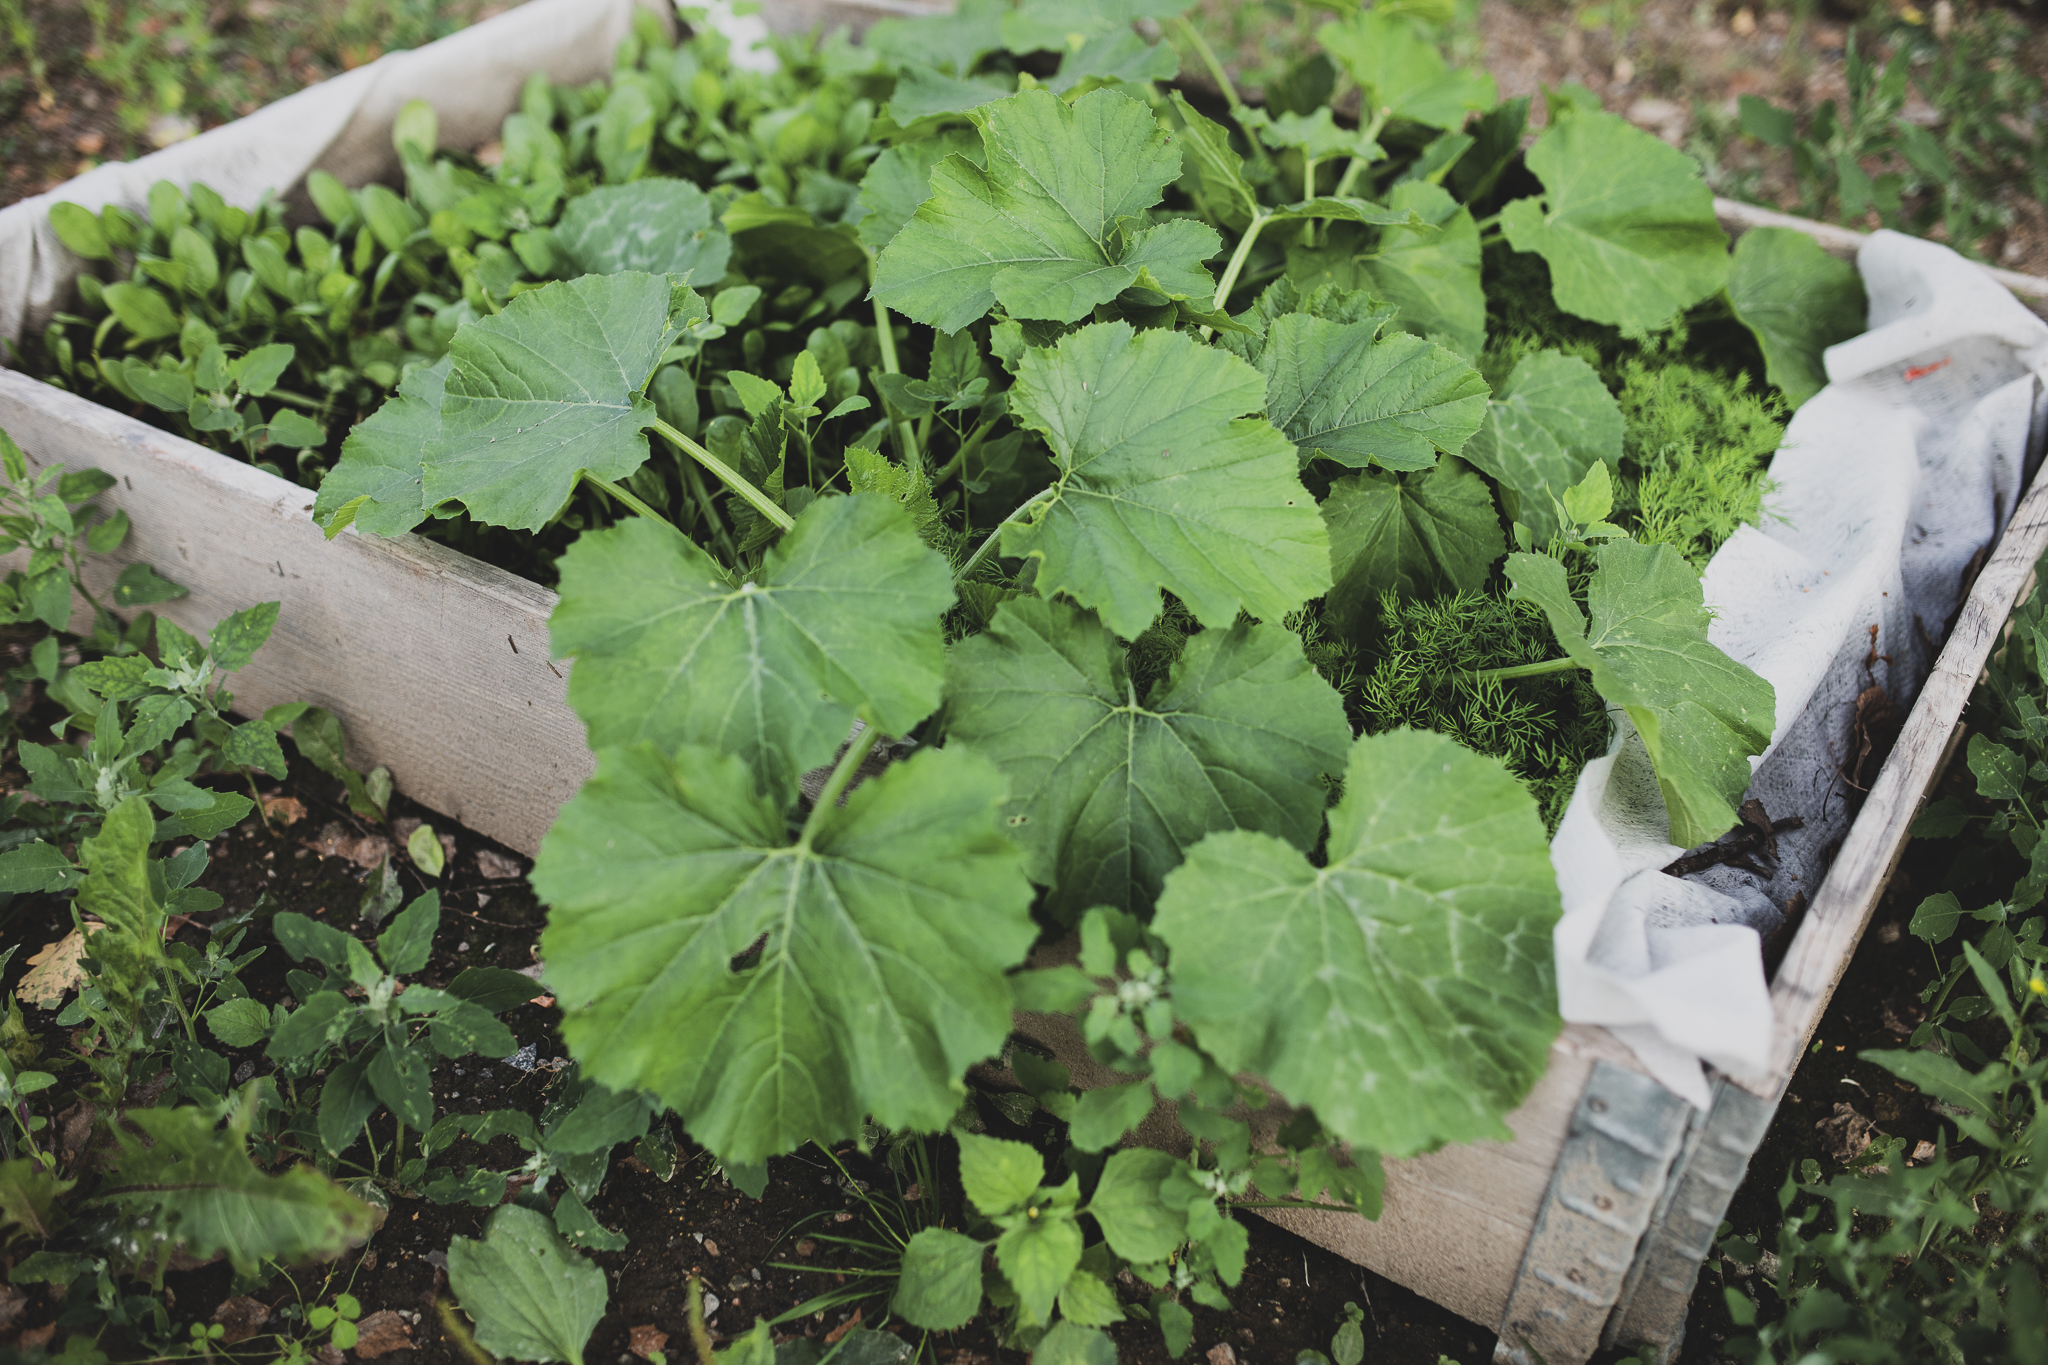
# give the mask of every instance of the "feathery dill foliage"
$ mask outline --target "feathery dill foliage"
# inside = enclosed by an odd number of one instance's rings
[[[1505,681],[1474,678],[1476,671],[1544,661],[1558,654],[1552,631],[1539,609],[1490,589],[1418,600],[1383,594],[1378,612],[1381,629],[1367,673],[1351,697],[1370,733],[1405,727],[1440,732],[1479,752],[1499,757],[1532,790],[1548,829],[1555,833],[1584,763],[1606,751],[1611,729],[1599,696],[1583,671]]]
[[[1738,527],[1758,522],[1770,484],[1764,469],[1781,442],[1789,412],[1780,393],[1759,382],[1765,367],[1752,339],[1716,297],[1659,331],[1633,336],[1559,312],[1551,300],[1547,267],[1531,254],[1489,255],[1488,345],[1476,365],[1496,389],[1522,358],[1548,347],[1561,350],[1591,364],[1618,401],[1624,420],[1624,455],[1612,518],[1645,544],[1670,544],[1699,569]]]
[[[1638,356],[1620,362],[1617,397],[1623,412],[1626,474],[1622,496],[1637,541],[1672,545],[1699,569],[1738,527],[1758,523],[1770,484],[1763,470],[1782,440],[1786,410],[1781,396],[1751,389],[1745,376],[1730,376],[1684,363],[1660,362]]]

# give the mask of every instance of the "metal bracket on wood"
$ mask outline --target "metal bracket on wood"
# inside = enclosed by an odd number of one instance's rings
[[[1499,1365],[1581,1365],[1593,1355],[1636,1256],[1637,1247],[1666,1189],[1668,1175],[1689,1130],[1693,1108],[1647,1076],[1603,1061],[1597,1063],[1578,1104],[1504,1313],[1493,1360]]]
[[[1711,1253],[1716,1233],[1778,1106],[1724,1079],[1717,1081],[1704,1122],[1695,1124],[1676,1163],[1607,1325],[1603,1346],[1660,1347],[1660,1359],[1672,1359],[1682,1339],[1688,1308],[1703,1260]]]

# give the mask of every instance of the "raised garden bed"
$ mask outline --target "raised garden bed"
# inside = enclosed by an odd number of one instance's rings
[[[1760,1106],[1723,1084],[1705,1123],[1652,1083],[1628,1046],[1598,1026],[1570,1025],[1552,1047],[1544,1077],[1507,1121],[1516,1141],[1455,1146],[1389,1168],[1385,1213],[1378,1223],[1297,1210],[1275,1218],[1482,1323],[1502,1325],[1505,1351],[1534,1348],[1552,1362],[1585,1359],[1605,1334],[1622,1343],[1669,1341],[1689,1287],[1694,1235],[1673,1225],[1667,1187],[1693,1208],[1691,1180],[1718,1189],[1728,1176],[1706,1165],[1756,1137],[1862,927],[1993,636],[2048,534],[2048,501],[2035,494],[2022,504],[1982,574],[1821,890],[1813,898],[1772,988],[1779,1019],[1772,1064],[1739,1079]],[[516,849],[530,853],[591,768],[582,722],[567,704],[566,667],[550,659],[547,625],[557,599],[536,585],[419,537],[346,534],[330,546],[314,520],[314,498],[298,486],[17,374],[0,374],[0,422],[38,461],[97,466],[120,480],[105,501],[127,511],[137,530],[127,553],[157,564],[194,591],[164,613],[195,631],[256,600],[283,599],[279,635],[236,686],[244,708],[311,700],[344,717],[359,759],[387,764],[408,796]],[[1617,1157],[1637,1163],[1630,1205],[1615,1209],[1603,1180]],[[1567,1214],[1589,1200],[1612,1216],[1575,1227]],[[1746,215],[1724,207],[1723,224],[1750,226]],[[1053,1039],[1081,1075],[1083,1058]],[[1715,1124],[1739,1130],[1728,1146]]]

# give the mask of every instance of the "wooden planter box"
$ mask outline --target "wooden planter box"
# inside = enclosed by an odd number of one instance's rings
[[[1675,1346],[1702,1256],[1903,847],[1910,821],[1943,763],[1974,681],[2048,539],[2048,483],[2036,482],[1998,542],[1831,871],[1812,903],[1771,988],[1778,1021],[1776,1063],[1767,1073],[1718,1080],[1712,1109],[1701,1114],[1649,1079],[1626,1047],[1598,1026],[1570,1025],[1555,1042],[1547,1075],[1508,1121],[1516,1141],[1465,1145],[1389,1166],[1382,1219],[1275,1211],[1275,1221],[1502,1334],[1497,1360],[1577,1365],[1604,1344]],[[312,494],[293,484],[18,373],[0,370],[0,422],[36,463],[100,468],[118,479],[102,502],[126,510],[134,527],[122,554],[93,561],[87,574],[98,591],[131,559],[148,561],[191,593],[156,609],[193,632],[258,601],[282,601],[276,634],[234,686],[248,713],[291,700],[324,705],[346,721],[353,762],[388,766],[405,795],[529,855],[592,766],[581,724],[566,705],[566,666],[549,660],[550,591],[412,534],[387,540],[348,532],[330,544],[311,520]],[[786,29],[931,9],[937,5],[770,0],[768,19]],[[1788,226],[1810,233],[1836,254],[1852,255],[1862,235],[1718,200],[1723,227]],[[1073,1030],[1039,1019],[1026,1024],[1063,1054],[1083,1084],[1111,1079],[1079,1050]],[[2035,309],[2048,308],[2048,281],[1992,271]],[[1140,1134],[1165,1146],[1183,1140],[1166,1124]],[[469,33],[435,46],[458,58]],[[204,156],[186,155],[192,177],[206,178]],[[506,82],[506,110],[516,101],[517,80]]]

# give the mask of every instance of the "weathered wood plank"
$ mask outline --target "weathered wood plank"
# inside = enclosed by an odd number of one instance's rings
[[[1772,1066],[1760,1073],[1730,1077],[1766,1100],[1781,1096],[1819,1022],[1907,842],[1909,828],[1943,764],[1976,681],[2048,541],[2048,479],[2037,475],[1980,575],[1893,748],[1800,927],[1771,987],[1776,1029]]]
[[[1869,234],[1832,224],[1823,223],[1733,200],[1718,197],[1713,201],[1717,219],[1725,231],[1736,237],[1755,227],[1781,227],[1799,231],[1815,239],[1831,254],[1852,261]],[[1987,265],[1979,265],[1987,274],[2008,289],[2033,311],[2048,317],[2048,279]]]
[[[529,854],[592,765],[581,724],[565,704],[566,664],[550,663],[546,624],[555,594],[416,535],[385,539],[346,532],[330,544],[310,518],[311,493],[261,470],[14,372],[0,370],[0,422],[36,464],[100,468],[120,481],[100,502],[126,511],[134,528],[122,552],[88,561],[87,585],[101,595],[126,563],[140,559],[191,590],[189,596],[154,609],[202,636],[221,617],[265,599],[283,603],[274,638],[232,682],[237,708],[251,714],[289,700],[317,703],[343,718],[354,762],[388,766],[403,794],[513,848]]]

